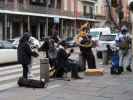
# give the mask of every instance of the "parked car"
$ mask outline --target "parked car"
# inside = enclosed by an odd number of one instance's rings
[[[99,40],[100,35],[104,35],[111,34],[111,31],[109,27],[104,27],[106,28],[91,28],[89,32],[87,33],[90,34],[92,36],[92,40],[96,41]]]
[[[71,48],[71,47],[75,47],[76,45],[76,43],[72,37],[69,37],[63,40],[64,42],[65,40],[66,45]]]
[[[1,39],[0,44],[0,64],[10,63],[13,62],[17,62],[17,50],[15,46],[11,43],[7,41],[2,41]]]
[[[115,40],[116,34],[109,34],[107,35],[100,35],[99,39],[97,43],[96,49],[97,57],[100,58],[101,58],[102,54],[102,50],[103,51],[107,50],[107,47],[105,46],[110,45],[111,48],[116,46]]]
[[[30,37],[30,39],[29,40],[32,48],[39,48],[41,45],[39,41],[35,38],[34,37]],[[15,38],[8,40],[10,42],[17,47],[18,47],[19,42],[20,38],[21,37],[16,37],[18,38]]]

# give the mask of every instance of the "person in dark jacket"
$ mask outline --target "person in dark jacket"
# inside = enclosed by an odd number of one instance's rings
[[[49,46],[48,55],[50,67],[53,68],[55,67],[55,65],[57,54],[57,49],[55,43],[56,42],[52,39],[49,39]]]
[[[23,78],[26,78],[27,80],[28,76],[28,66],[31,62],[32,51],[28,42],[29,39],[31,35],[31,34],[27,32],[25,33],[24,33],[23,37],[20,39],[17,51],[18,63],[21,64],[22,64],[23,70]]]
[[[51,37],[57,44],[60,40],[61,40],[59,36],[58,37],[58,32],[54,32]]]
[[[74,52],[72,48],[68,54],[66,51],[67,47],[68,48],[64,41],[63,41],[59,44],[63,46],[63,47],[58,49],[56,61],[56,67],[57,71],[60,70],[62,70],[63,73],[61,74],[64,74],[64,78],[65,80],[69,80],[67,76],[67,74],[70,70],[71,72],[71,77],[75,79],[81,79],[81,77],[79,77],[78,72],[78,67],[79,67],[76,63],[72,62],[74,61],[68,58],[71,54],[72,53]],[[57,73],[58,75],[58,72]]]
[[[83,64],[82,66],[85,66],[86,64],[86,60],[87,62],[89,70],[90,69],[96,69],[96,64],[94,55],[92,49],[93,46],[95,46],[95,43],[91,40],[91,36],[90,35],[87,35],[83,36],[81,41],[80,42],[80,48],[79,46],[81,53],[81,54],[83,58],[84,63]]]
[[[45,40],[44,41],[42,45],[38,50],[41,51],[45,51],[46,53],[46,58],[48,58],[48,54],[49,46],[49,39],[51,38],[47,37],[43,39]]]

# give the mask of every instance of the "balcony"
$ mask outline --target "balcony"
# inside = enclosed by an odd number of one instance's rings
[[[96,19],[96,16],[93,14],[87,13],[89,14],[83,14],[83,13],[79,16],[82,18],[87,18],[92,19]]]
[[[96,0],[79,0],[83,2],[95,3],[98,1]]]
[[[66,11],[60,9],[50,8],[45,7],[41,6],[29,5],[24,5],[19,3],[18,2],[16,6],[15,3],[8,2],[6,5],[4,2],[0,2],[0,9],[3,10],[17,11],[22,12],[36,13],[43,14],[47,14],[56,15],[63,16],[74,17],[74,12]]]

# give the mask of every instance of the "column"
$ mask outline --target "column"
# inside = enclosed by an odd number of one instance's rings
[[[30,16],[29,15],[27,21],[27,25],[28,27],[27,28],[29,33],[30,31]]]
[[[61,19],[61,36],[62,38],[64,33],[63,30],[63,19]]]
[[[72,31],[73,27],[72,29],[72,25],[70,25],[71,33],[72,38],[74,35]]]
[[[7,38],[7,14],[5,14],[5,18],[4,21],[5,19],[4,28],[4,37],[3,37],[5,41]]]
[[[13,32],[12,27],[12,22],[10,22],[10,39],[12,39]]]
[[[54,8],[57,8],[57,0],[55,0]]]
[[[5,0],[5,4],[7,4],[8,0]]]
[[[37,37],[39,41],[40,39],[40,21],[38,24],[37,31],[38,31],[37,34],[38,32]]]
[[[46,31],[45,36],[48,36],[48,18],[46,18]]]
[[[16,10],[18,6],[18,0],[14,0],[14,9]]]
[[[22,36],[24,32],[23,22],[22,21],[20,27],[20,31],[21,33],[20,32],[21,36]]]
[[[23,0],[24,9],[25,8],[27,8],[28,2],[27,1],[29,0]]]

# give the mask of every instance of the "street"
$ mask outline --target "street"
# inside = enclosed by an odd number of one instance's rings
[[[22,75],[22,69],[20,65],[11,65],[7,67],[3,68],[0,69],[0,91],[1,89],[0,96],[0,100],[24,100],[22,99],[29,100],[133,100],[133,95],[132,97],[133,91],[133,73],[126,72],[126,71],[120,75],[110,75],[110,66],[112,65],[104,65],[100,64],[101,62],[101,60],[97,60],[97,67],[100,68],[104,68],[105,70],[105,74],[102,76],[85,76],[83,72],[79,74],[85,79],[79,80],[75,80],[67,81],[55,79],[50,79],[50,81],[47,88],[39,89],[26,88],[18,87],[16,81],[17,83],[17,79]],[[36,62],[33,67],[33,70],[32,70],[35,77],[33,78],[38,79],[39,79],[39,66]],[[76,57],[78,54],[78,49],[75,49],[75,53],[72,56],[72,58],[77,59]]]

